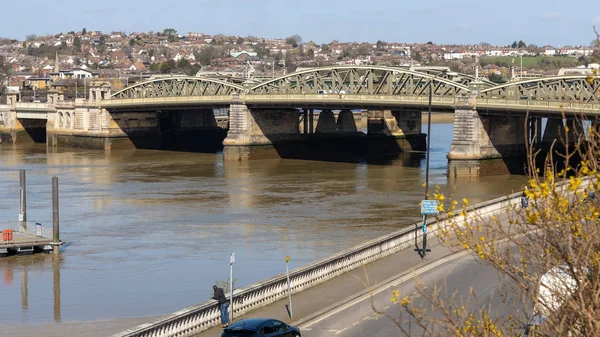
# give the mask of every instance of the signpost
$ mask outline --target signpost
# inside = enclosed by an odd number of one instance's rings
[[[438,208],[437,210],[438,204],[437,200],[422,200],[421,205],[421,211],[422,215],[434,215],[439,213]]]
[[[421,201],[421,212],[423,216],[422,233],[423,231],[423,247],[420,253],[422,260],[425,256],[427,251],[426,245],[427,241],[427,215],[435,215],[439,213],[438,208],[438,204],[437,200],[428,200],[426,199]]]
[[[230,321],[233,321],[234,317],[233,298],[233,265],[235,262],[235,252],[232,252],[230,258],[230,276],[229,280],[230,286],[230,305],[231,315]]]
[[[288,306],[288,310],[290,318],[291,319],[293,319],[292,300],[291,297],[291,288],[289,274],[288,262],[290,261],[290,256],[286,256],[286,274],[287,278],[288,294],[288,302],[289,302]]]

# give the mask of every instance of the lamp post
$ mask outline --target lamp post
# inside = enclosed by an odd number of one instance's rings
[[[424,200],[427,201],[428,199],[429,173],[430,154],[431,134],[431,119],[432,107],[433,83],[437,75],[431,78],[429,85],[428,115],[428,119],[426,152],[426,165],[425,188],[425,196]],[[422,249],[419,249],[417,239],[418,235],[418,225],[416,225],[415,230],[415,249],[418,253],[422,260],[424,259],[427,251],[432,251],[427,249],[427,213],[422,211],[423,215],[422,228]]]
[[[521,53],[520,58],[520,80],[523,80],[523,56]]]
[[[427,139],[426,162],[426,166],[425,189],[425,200],[428,200],[429,174],[430,155],[431,133],[431,122],[432,104],[432,100],[433,86],[434,78],[432,78],[430,82],[429,98],[428,105],[428,122],[427,135]],[[426,249],[427,239],[427,227],[426,223],[427,219],[427,214],[423,214],[423,228],[422,226],[423,233],[423,249],[422,258],[426,257],[427,247]]]

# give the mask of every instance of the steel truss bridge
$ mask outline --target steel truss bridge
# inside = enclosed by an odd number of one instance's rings
[[[366,108],[371,107],[392,108],[409,107],[422,108],[428,105],[430,89],[432,93],[432,105],[437,109],[451,109],[466,102],[483,110],[498,110],[518,112],[526,111],[547,113],[592,114],[600,113],[600,77],[580,75],[559,76],[529,79],[498,85],[489,81],[478,80],[474,76],[454,73],[432,68],[417,68],[412,70],[408,68],[373,66],[333,66],[303,70],[259,83],[248,81],[242,83],[238,81],[199,77],[177,77],[156,79],[138,83],[113,94],[110,99],[101,102],[103,108],[120,111],[160,108],[175,108],[200,106],[217,108],[229,106],[232,95],[239,95],[242,102],[252,107],[341,108]]]

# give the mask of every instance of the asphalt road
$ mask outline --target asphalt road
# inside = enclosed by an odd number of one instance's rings
[[[436,262],[431,269],[422,271],[416,278],[413,274],[393,282],[373,291],[373,303],[378,310],[387,314],[401,322],[403,327],[409,331],[411,336],[417,336],[422,335],[422,330],[414,323],[409,321],[405,312],[401,318],[404,309],[398,304],[392,304],[391,299],[393,290],[400,290],[401,297],[410,296],[412,302],[417,304],[423,302],[416,290],[416,284],[424,285],[430,289],[436,286],[446,287],[448,295],[455,292],[466,300],[473,289],[477,295],[477,300],[470,303],[470,308],[486,308],[489,304],[493,309],[494,315],[506,315],[508,311],[500,295],[500,282],[497,272],[491,267],[476,260],[471,255],[461,254],[456,254]],[[299,326],[304,337],[365,337],[393,337],[401,336],[399,329],[389,318],[375,313],[371,306],[371,296],[365,296],[313,319]]]

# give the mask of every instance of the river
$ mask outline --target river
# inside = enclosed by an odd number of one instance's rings
[[[44,144],[24,146],[0,146],[0,221],[16,220],[19,212],[19,169],[27,169],[28,220],[41,223],[47,228],[51,227],[51,176],[59,177],[61,239],[68,242],[58,260],[49,255],[0,258],[0,274],[4,275],[0,289],[0,324],[34,325],[157,316],[170,313],[206,300],[211,296],[213,282],[228,278],[230,252],[235,251],[234,277],[239,288],[283,272],[285,268],[285,255],[291,256],[290,268],[296,268],[368,240],[412,224],[420,219],[419,202],[423,197],[424,157],[381,164],[322,162],[294,160],[258,160],[245,163],[223,162],[221,154],[145,151],[115,151],[106,154],[102,151],[66,150],[47,152]],[[442,123],[432,125],[431,184],[476,202],[504,195],[520,189],[526,178],[521,176],[496,176],[459,180],[448,183],[446,157],[452,138],[452,124]]]

